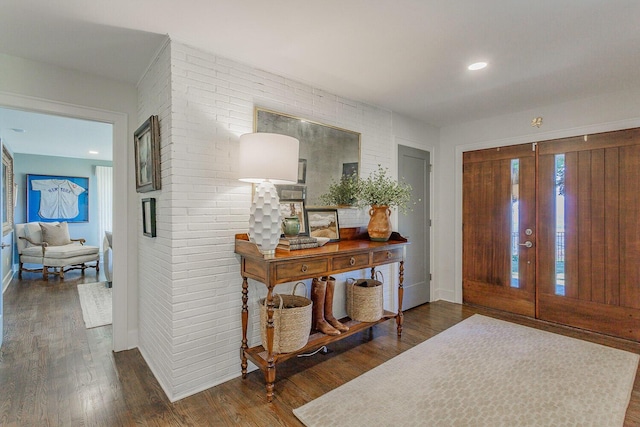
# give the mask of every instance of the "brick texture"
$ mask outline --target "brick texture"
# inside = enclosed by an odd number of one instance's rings
[[[160,191],[139,195],[157,198],[157,238],[140,238],[139,251],[139,336],[140,350],[171,400],[177,400],[240,375],[239,351],[241,338],[241,282],[238,257],[234,254],[234,234],[248,231],[251,186],[237,180],[238,142],[240,134],[252,132],[254,107],[261,107],[356,131],[361,133],[361,175],[366,176],[380,164],[390,168],[393,140],[392,115],[390,111],[340,97],[316,88],[171,41],[159,55],[139,84],[139,105],[138,118],[141,123],[152,114],[159,114],[161,127],[162,187]],[[262,284],[250,281],[250,345],[260,344],[258,300],[267,293]],[[341,226],[365,225],[368,219],[362,210],[340,210]],[[336,303],[336,315],[344,315],[344,280],[348,277],[362,277],[369,272],[362,271],[339,276]],[[387,305],[393,305],[393,286],[387,286]],[[386,278],[396,274],[391,268],[383,269]],[[292,285],[280,285],[278,292],[288,292]]]

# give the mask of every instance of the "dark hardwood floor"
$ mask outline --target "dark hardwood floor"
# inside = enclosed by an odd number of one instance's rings
[[[622,349],[640,354],[640,344],[494,311],[444,302],[427,304],[405,312],[404,336],[398,340],[394,322],[389,321],[331,345],[329,354],[291,360],[279,365],[274,403],[266,404],[263,377],[260,371],[254,371],[244,380],[238,378],[174,403],[169,402],[138,351],[134,350],[115,353],[111,352],[112,326],[85,329],[76,289],[78,283],[96,282],[96,276],[89,271],[85,276],[71,271],[62,282],[58,278],[42,281],[37,274],[25,274],[22,282],[15,279],[4,294],[5,314],[5,340],[0,352],[0,425],[7,426],[223,426],[229,425],[266,426],[301,426],[291,410],[352,379],[475,313],[479,313]],[[624,426],[640,426],[640,382],[637,375]]]

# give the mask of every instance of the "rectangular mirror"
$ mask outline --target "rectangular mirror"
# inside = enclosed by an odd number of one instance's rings
[[[304,199],[307,206],[321,205],[319,197],[327,191],[332,180],[338,182],[343,174],[359,173],[361,133],[347,130],[260,108],[255,108],[254,131],[282,134],[294,137],[300,141],[299,156],[299,179],[298,184],[287,186],[277,186],[282,199],[287,199],[287,194],[291,194],[296,199]]]

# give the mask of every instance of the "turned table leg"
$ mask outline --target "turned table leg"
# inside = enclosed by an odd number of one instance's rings
[[[247,331],[248,325],[248,281],[246,277],[243,277],[242,290],[242,342],[240,352],[241,358],[241,362],[242,378],[246,378],[248,365],[245,351],[248,349]]]
[[[273,290],[273,285],[268,285],[267,302],[267,323],[266,327],[267,349],[266,347],[267,355],[267,369],[265,373],[265,377],[267,394],[267,401],[270,402],[273,400],[274,392],[274,386],[276,375],[275,358],[273,352],[274,330],[273,313],[274,313]]]
[[[400,261],[399,266],[399,273],[398,296],[398,312],[396,317],[397,329],[397,335],[401,336],[402,332],[403,320],[403,314],[402,310],[403,296],[404,288],[403,290],[404,270],[404,261]]]

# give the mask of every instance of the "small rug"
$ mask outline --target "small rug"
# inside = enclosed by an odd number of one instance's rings
[[[112,323],[112,289],[107,287],[105,282],[95,282],[97,283],[81,284],[77,286],[84,321],[87,329],[110,324]]]
[[[474,315],[364,374],[293,411],[306,426],[554,426],[622,426],[631,394],[640,355],[479,315]]]

